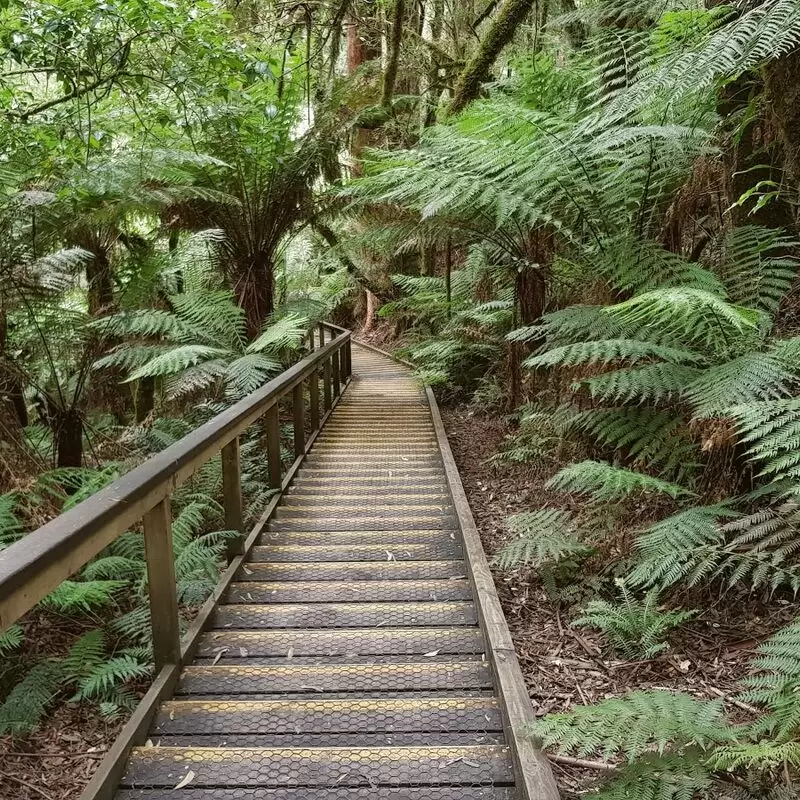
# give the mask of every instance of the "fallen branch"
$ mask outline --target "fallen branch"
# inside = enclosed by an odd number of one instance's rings
[[[599,771],[612,772],[617,769],[615,765],[604,762],[595,761],[559,755],[548,755],[549,760],[560,765],[591,769]]]

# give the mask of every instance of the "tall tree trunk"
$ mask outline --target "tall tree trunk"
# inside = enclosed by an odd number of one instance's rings
[[[246,323],[246,334],[248,341],[253,341],[260,333],[266,320],[274,312],[275,294],[275,278],[273,261],[267,253],[259,252],[252,256],[249,263],[244,270],[240,270],[234,281],[234,290],[238,303],[245,313]]]
[[[476,52],[470,59],[457,79],[453,98],[447,111],[448,115],[456,114],[463,110],[468,104],[478,97],[482,83],[488,80],[491,68],[506,45],[510,43],[517,29],[533,8],[535,0],[505,0],[502,7]]]
[[[51,426],[55,437],[56,453],[56,467],[81,467],[83,458],[83,421],[81,413],[75,407],[64,410],[59,409],[51,412]]]
[[[370,289],[365,289],[366,301],[366,305],[365,322],[363,328],[363,333],[368,333],[374,329],[376,313],[379,309],[381,304],[377,296]]]
[[[86,274],[88,286],[87,298],[89,313],[92,317],[96,318],[109,315],[116,310],[113,289],[112,268],[108,252],[104,248],[98,247],[93,249],[93,258],[86,262]]]
[[[404,0],[395,0],[392,18],[392,25],[389,40],[388,58],[383,78],[383,83],[381,103],[384,108],[391,108],[393,94],[397,77],[403,29],[403,21],[405,6]]]
[[[767,105],[781,139],[787,174],[791,187],[792,200],[796,200],[800,185],[800,48],[770,64],[765,70],[765,90]]]
[[[760,182],[774,183],[780,185],[783,179],[783,148],[776,138],[764,113],[756,115],[723,134],[723,156],[727,169],[728,197],[733,224],[737,226],[755,224],[773,228],[792,228],[794,224],[794,215],[790,204],[784,196],[779,196],[756,211],[754,197],[742,205],[734,205],[747,191]],[[752,74],[744,74],[720,90],[717,106],[724,121],[748,112],[755,97],[764,90],[760,77]]]

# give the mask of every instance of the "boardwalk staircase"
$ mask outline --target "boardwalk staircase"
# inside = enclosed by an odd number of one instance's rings
[[[547,760],[522,734],[533,712],[434,400],[403,366],[384,354],[350,342],[349,332],[325,324],[312,339],[311,355],[266,386],[115,483],[0,554],[0,629],[9,625],[130,526],[142,518],[147,551],[156,667],[156,679],[85,791],[83,799],[158,800],[558,800]],[[181,642],[170,539],[169,491],[221,450],[223,459],[226,524],[243,533],[218,586]],[[264,420],[274,498],[252,531],[243,531],[238,436],[256,420]],[[280,459],[278,402],[292,398],[295,461],[284,475]]]

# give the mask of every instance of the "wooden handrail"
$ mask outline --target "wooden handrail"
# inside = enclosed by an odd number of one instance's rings
[[[282,489],[278,404],[288,394],[292,399],[296,462],[304,457],[307,447],[304,426],[305,405],[303,385],[307,380],[311,394],[309,411],[315,431],[324,420],[320,413],[318,382],[320,367],[324,375],[325,410],[341,392],[343,386],[331,376],[341,374],[345,381],[350,375],[351,332],[323,322],[319,328],[319,348],[312,331],[310,340],[313,352],[262,387],[84,501],[0,552],[0,632],[4,631],[65,580],[69,578],[136,522],[143,519],[156,667],[177,663],[180,651],[175,579],[172,555],[170,494],[211,458],[222,452],[225,520],[227,527],[244,533],[240,477],[239,436],[252,424],[266,415],[270,484],[278,493]],[[243,537],[231,545],[231,556],[241,552]],[[326,330],[329,342],[323,344]]]

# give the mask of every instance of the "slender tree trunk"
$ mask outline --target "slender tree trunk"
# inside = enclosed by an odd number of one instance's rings
[[[235,277],[234,288],[238,303],[245,313],[246,323],[246,334],[248,341],[253,341],[260,333],[266,320],[274,312],[275,296],[275,278],[273,261],[266,253],[260,252],[251,257],[248,265]]]
[[[436,244],[428,245],[422,244],[420,247],[420,276],[432,276],[435,274],[436,254]]]
[[[456,114],[463,110],[468,104],[478,97],[482,83],[488,80],[491,68],[506,45],[510,43],[517,29],[533,8],[535,0],[505,0],[502,7],[476,52],[470,59],[457,79],[453,98],[447,111],[448,115]]]
[[[56,467],[82,467],[83,453],[83,418],[77,409],[71,408],[66,410],[56,410],[52,412],[51,423],[55,438],[56,452]]]
[[[795,200],[800,186],[800,49],[795,51],[772,62],[765,70],[765,90],[767,105],[780,135],[787,174],[791,187],[791,194]]]
[[[114,313],[116,309],[113,291],[112,269],[108,252],[102,248],[96,248],[92,251],[94,257],[87,262],[86,273],[88,288],[87,297],[89,313],[94,319]]]
[[[365,289],[366,299],[366,311],[363,332],[367,333],[373,330],[375,325],[375,318],[381,304],[378,298],[373,292],[368,289]]]
[[[384,108],[391,108],[398,70],[400,50],[402,45],[403,21],[405,6],[404,0],[395,0],[392,18],[392,24],[389,41],[388,57],[383,79],[383,85],[381,103]]]
[[[156,380],[154,376],[149,376],[139,380],[136,393],[135,402],[135,411],[136,421],[141,423],[146,420],[155,407],[155,400]]]

